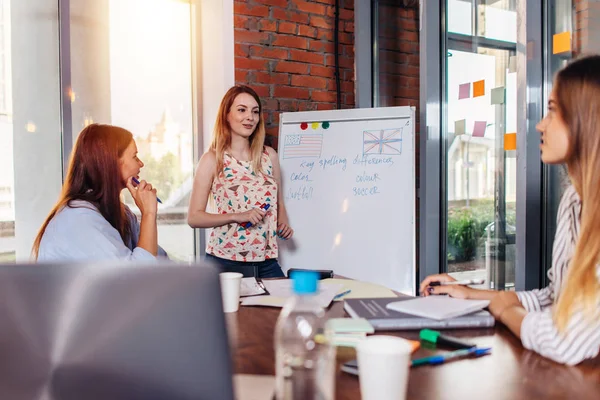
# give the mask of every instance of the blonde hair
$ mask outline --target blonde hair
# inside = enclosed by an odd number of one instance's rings
[[[262,107],[260,99],[256,92],[250,87],[243,85],[237,85],[230,88],[224,96],[221,102],[218,112],[211,145],[211,149],[215,151],[216,159],[216,176],[219,177],[223,170],[223,157],[225,152],[231,145],[231,128],[227,120],[227,116],[233,105],[235,98],[242,93],[246,93],[252,96],[256,101],[259,107],[259,122],[255,130],[250,137],[251,163],[255,173],[262,173],[262,164],[261,160],[266,133],[264,121],[262,114]]]
[[[600,54],[578,59],[568,65],[558,73],[555,82],[556,99],[560,114],[568,128],[569,134],[569,147],[567,153],[567,167],[570,178],[582,201],[580,230],[574,254],[570,263],[565,283],[557,302],[554,313],[555,322],[559,330],[564,332],[575,308],[583,308],[589,318],[595,317],[597,303],[600,298],[600,283],[597,277],[597,267],[600,257]]]

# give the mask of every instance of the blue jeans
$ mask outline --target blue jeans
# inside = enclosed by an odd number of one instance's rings
[[[256,262],[248,262],[228,260],[217,257],[211,254],[206,254],[206,259],[215,264],[224,272],[237,272],[242,273],[244,277],[271,278],[284,278],[285,276],[277,260],[278,259],[268,259],[264,261]]]

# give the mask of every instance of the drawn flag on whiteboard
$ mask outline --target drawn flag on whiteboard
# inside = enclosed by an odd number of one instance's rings
[[[402,128],[397,129],[385,129],[379,130],[363,131],[363,155],[400,155],[402,152]]]
[[[298,158],[318,158],[321,156],[323,137],[321,134],[297,134],[295,135],[287,135],[285,138],[283,150],[283,159]]]

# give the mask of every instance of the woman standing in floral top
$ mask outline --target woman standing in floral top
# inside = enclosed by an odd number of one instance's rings
[[[272,277],[284,277],[277,260],[278,254],[277,238],[290,239],[294,232],[289,225],[280,187],[281,179],[277,153],[272,148],[264,146],[265,130],[260,99],[254,90],[247,86],[237,85],[228,90],[221,102],[210,148],[201,158],[197,167],[188,213],[188,224],[193,228],[213,228],[206,247],[207,256],[228,271],[242,272],[245,276]],[[209,195],[214,201],[214,212],[206,212]]]

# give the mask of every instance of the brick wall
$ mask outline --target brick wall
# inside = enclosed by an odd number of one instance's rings
[[[600,53],[600,0],[573,0],[574,26],[573,31],[573,55],[595,53]]]
[[[234,4],[235,77],[236,83],[247,84],[255,89],[264,102],[264,114],[270,143],[276,147],[279,112],[336,109],[336,85],[334,75],[334,0],[236,0]],[[355,104],[354,91],[354,19],[353,0],[339,0],[339,56],[342,108],[353,108]]]

